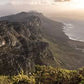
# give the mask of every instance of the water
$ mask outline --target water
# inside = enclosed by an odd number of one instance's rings
[[[64,30],[65,34],[69,36],[70,39],[79,41],[83,41],[84,43],[84,21],[80,21],[70,20],[71,21],[67,20],[69,21],[63,21],[65,26],[64,25]]]
[[[82,20],[77,18],[78,19],[72,18],[74,19],[67,18],[55,17],[50,18],[56,21],[64,23],[65,27],[64,25],[64,31],[67,36],[71,39],[73,40],[80,41],[84,42],[84,18],[83,16]]]

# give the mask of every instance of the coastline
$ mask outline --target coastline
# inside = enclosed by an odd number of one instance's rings
[[[74,33],[70,32],[73,31],[74,25],[70,23],[61,22],[64,24],[63,31],[69,38],[71,40],[77,41],[84,42],[84,40],[82,39],[79,38],[81,37],[77,37]]]

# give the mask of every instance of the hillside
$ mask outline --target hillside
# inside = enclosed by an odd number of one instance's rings
[[[39,25],[43,28],[41,28],[43,32],[44,32],[49,35],[49,34],[54,38],[58,39],[59,40],[65,40],[69,38],[64,34],[64,32],[62,30],[64,25],[62,23],[53,21],[44,16],[43,14],[35,12],[27,12],[29,13],[25,12],[21,12],[21,13],[16,14],[3,17],[0,18],[1,21],[6,20],[10,22],[24,22],[24,24],[27,20],[28,22],[28,19],[32,16],[38,16],[41,22],[41,25]]]
[[[8,74],[12,75],[17,74],[22,70],[27,74],[31,71],[31,73],[34,69],[35,65],[39,64],[40,65],[48,65],[48,66],[50,65],[54,67],[56,66],[56,63],[52,54],[52,53],[49,48],[49,44],[46,42],[42,41],[42,37],[40,33],[40,28],[37,24],[38,22],[39,26],[40,24],[39,22],[38,17],[34,16],[35,17],[31,17],[31,21],[29,18],[30,23],[29,21],[29,23],[24,23],[26,24],[12,22],[2,21],[0,23],[0,74],[3,75],[1,74],[6,75],[10,75]],[[31,22],[32,20],[32,23],[31,24]],[[32,24],[33,24],[34,25],[30,25]],[[38,21],[35,21],[37,20],[38,20]]]
[[[59,68],[54,68],[50,66],[41,66],[37,65],[35,68],[35,72],[32,73],[28,75],[25,75],[23,71],[21,71],[18,75],[12,76],[0,76],[0,84],[84,84],[84,68],[81,68],[77,70],[70,70]]]
[[[84,56],[84,52],[75,48],[75,46],[76,45],[79,45],[76,42],[74,43],[75,45],[71,45],[73,44],[71,43],[75,41],[72,41],[68,38],[63,31],[63,27],[64,25],[62,23],[53,21],[47,18],[40,13],[33,12],[25,13],[27,12],[22,12],[20,13],[8,16],[2,17],[0,19],[0,42],[0,74],[3,74],[8,75],[8,74],[12,75],[17,74],[22,70],[27,74],[31,71],[31,72],[34,71],[35,67],[35,65],[39,64],[40,65],[44,65],[56,67],[60,67],[70,69],[75,69],[84,66],[84,60],[83,62]]]

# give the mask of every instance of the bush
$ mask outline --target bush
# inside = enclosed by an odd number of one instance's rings
[[[36,81],[37,83],[35,84],[40,84],[38,83],[43,84],[78,84],[82,81],[82,77],[78,72],[74,70],[75,71],[69,70],[58,68],[56,68],[44,66],[36,66],[36,72],[35,70],[36,76]]]
[[[28,76],[23,74],[23,71],[21,71],[21,73],[15,76],[10,77],[8,76],[0,76],[0,84],[84,84],[84,68],[82,68],[78,70],[68,70],[59,68],[55,68],[48,66],[50,67],[46,66],[41,66],[37,65],[35,68],[35,72],[31,75]]]
[[[34,76],[32,76],[28,77],[28,76],[23,74],[23,72],[17,75],[18,76],[13,76],[12,79],[13,80],[13,84],[35,84],[35,80]]]
[[[78,71],[80,75],[81,74],[84,78],[84,67],[82,69],[81,67]]]
[[[84,81],[82,81],[78,84],[84,84]]]
[[[0,76],[0,84],[11,84],[11,80],[10,79],[8,76]]]

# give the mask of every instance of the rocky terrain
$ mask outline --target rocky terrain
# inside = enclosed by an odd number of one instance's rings
[[[50,20],[44,16],[40,13],[32,12],[29,13],[23,12],[17,14],[3,17],[0,18],[0,74],[7,75],[12,75],[17,74],[22,70],[27,74],[30,72],[34,71],[35,67],[35,65],[43,65],[57,67],[61,67],[71,69],[75,69],[84,66],[84,60],[83,62],[84,57],[84,53],[79,50],[75,49],[74,46],[71,45],[70,40],[64,33],[63,30],[63,24],[59,22],[57,22]]]
[[[28,19],[28,20],[29,21],[24,24],[25,23],[19,23],[3,21],[0,22],[0,74],[4,74],[6,75],[11,74],[9,75],[17,74],[21,69],[24,70],[25,73],[28,74],[28,72],[34,70],[34,68],[36,64],[43,65],[47,65],[56,66],[56,64],[53,56],[51,52],[48,47],[49,47],[49,44],[46,42],[42,41],[42,37],[40,33],[40,29],[39,25],[41,24],[39,19],[38,18],[38,17],[33,16]]]

